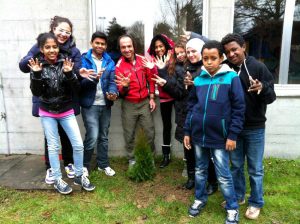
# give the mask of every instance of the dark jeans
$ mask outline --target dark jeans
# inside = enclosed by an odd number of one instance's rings
[[[109,107],[97,105],[94,105],[89,108],[82,108],[82,116],[84,124],[86,131],[84,143],[84,166],[90,169],[90,165],[95,145],[96,145],[97,154],[96,158],[97,162],[97,166],[103,169],[109,166],[108,149],[108,136],[110,124],[111,114],[111,108]]]
[[[59,133],[62,150],[61,149],[62,154],[62,158],[64,163],[64,166],[66,166],[70,163],[74,164],[73,157],[73,151],[71,143],[66,133],[60,124],[58,124],[58,133]],[[51,167],[50,164],[49,159],[48,146],[47,141],[45,136],[45,161],[46,169],[48,169]]]
[[[160,103],[160,109],[163,125],[163,145],[166,146],[170,146],[171,140],[172,121],[172,109],[174,105],[174,101],[172,99],[172,101]],[[168,154],[171,152],[163,152],[163,154]]]

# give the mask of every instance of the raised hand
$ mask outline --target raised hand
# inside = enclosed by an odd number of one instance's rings
[[[186,43],[190,38],[191,36],[191,32],[190,31],[186,31],[184,28],[182,29],[183,33],[184,34],[180,35],[180,39],[181,41]]]
[[[74,64],[71,59],[67,58],[66,58],[63,63],[63,72],[68,72],[72,71]]]
[[[166,60],[164,58],[165,56],[162,57],[156,56],[156,59],[154,61],[155,65],[160,69],[163,69],[166,65]]]
[[[42,70],[42,63],[39,63],[38,58],[37,60],[37,57],[35,61],[32,57],[28,62],[30,63],[28,65],[33,72],[37,72]]]
[[[162,87],[163,86],[168,82],[164,79],[155,74],[154,73],[154,78],[152,78],[150,79],[156,82],[156,84],[157,84]]]
[[[192,75],[187,71],[186,75],[184,79],[185,88],[186,90],[188,86],[190,86],[194,85],[194,83],[192,79]]]
[[[95,72],[95,70],[91,69],[81,68],[79,71],[80,76],[84,78],[91,80],[89,81],[94,81],[91,79],[95,79],[96,75],[97,76]]]
[[[148,59],[144,57],[143,56],[142,62],[143,66],[150,69],[153,69],[155,65],[153,61],[151,61]]]
[[[251,78],[253,77],[249,75],[250,86],[248,90],[248,92],[257,92],[257,94],[261,94],[260,93],[263,87],[262,83],[257,79],[253,80],[255,79]]]
[[[117,73],[119,74],[116,74],[116,79],[115,81],[118,86],[128,87],[129,86],[131,73],[126,77],[121,73]]]

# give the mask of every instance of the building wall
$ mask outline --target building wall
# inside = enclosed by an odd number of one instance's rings
[[[74,34],[78,48],[83,52],[87,50],[89,41],[91,23],[89,6],[91,1],[85,0],[56,0],[48,1],[26,0],[20,1],[12,0],[8,1],[0,0],[0,19],[1,23],[0,30],[0,88],[0,108],[0,112],[6,112],[6,119],[0,119],[0,154],[22,154],[26,153],[43,154],[43,135],[39,119],[31,116],[31,93],[29,87],[29,74],[23,74],[18,67],[18,63],[34,43],[38,34],[49,30],[49,19],[55,15],[60,15],[70,18],[74,26]],[[289,89],[287,95],[286,86],[276,86],[276,91],[279,96],[276,102],[269,106],[267,114],[266,144],[265,155],[287,158],[300,157],[300,148],[298,144],[300,137],[299,127],[300,123],[300,90],[299,85]],[[232,31],[233,9],[233,0],[215,0],[211,1],[205,0],[209,3],[207,34],[211,39],[219,40],[227,33]],[[120,102],[116,102],[112,109],[112,115],[109,139],[110,156],[124,156],[125,152],[121,120]],[[158,154],[161,154],[162,134],[162,124],[159,109],[154,114],[154,118],[156,133],[155,141]],[[173,139],[172,144],[173,154],[179,157],[183,156],[182,144]],[[77,117],[83,138],[85,133],[80,114]],[[174,136],[175,123],[174,123],[172,136]]]

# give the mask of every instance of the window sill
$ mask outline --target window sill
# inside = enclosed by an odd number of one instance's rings
[[[300,84],[275,84],[275,88],[276,96],[281,97],[300,97]]]

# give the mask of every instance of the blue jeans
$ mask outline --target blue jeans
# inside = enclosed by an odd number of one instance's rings
[[[195,157],[196,161],[195,174],[195,198],[206,204],[208,196],[206,190],[206,185],[208,173],[208,169],[209,163],[211,157],[213,158],[216,174],[220,187],[222,193],[225,200],[226,200],[226,204],[225,208],[226,210],[237,209],[239,208],[235,194],[232,177],[230,172],[229,163],[229,152],[224,149],[220,149],[206,148],[202,147],[199,145],[195,144]]]
[[[82,176],[83,158],[83,145],[81,136],[79,128],[76,120],[75,115],[69,115],[62,118],[40,117],[41,121],[47,141],[48,145],[48,150],[50,163],[53,173],[55,179],[58,179],[62,177],[60,166],[59,156],[60,144],[58,130],[58,123],[60,124],[66,133],[71,143],[73,150],[73,155],[75,171],[76,176]]]
[[[84,143],[84,166],[90,169],[90,164],[96,143],[97,143],[97,156],[96,158],[98,167],[105,168],[109,166],[108,151],[108,136],[110,124],[111,112],[111,108],[106,106],[94,105],[89,108],[82,108],[82,116],[84,124],[86,129],[86,133]]]
[[[264,173],[263,168],[263,159],[265,139],[265,129],[254,129],[250,130],[243,130],[239,136],[237,140],[237,149],[230,153],[231,161],[231,171],[234,182],[235,189],[238,200],[243,200],[245,197],[246,188],[244,171],[245,157],[247,160],[247,165],[250,183],[251,192],[248,200],[248,204],[253,207],[262,208],[264,204],[263,195],[263,177]]]

